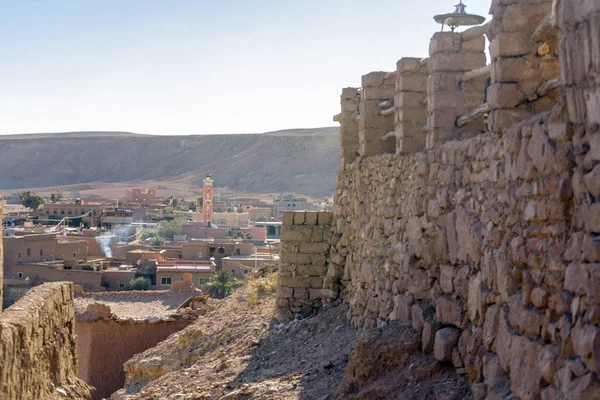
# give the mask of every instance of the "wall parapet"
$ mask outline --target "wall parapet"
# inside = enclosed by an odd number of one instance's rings
[[[324,303],[334,301],[338,296],[339,286],[335,280],[330,278],[335,275],[335,266],[331,265],[329,256],[332,238],[331,229],[332,212],[304,211],[285,211],[283,215],[283,221],[281,233],[281,261],[277,289],[277,304],[279,308],[287,317],[292,318],[310,315],[317,311]]]
[[[75,320],[73,297],[73,283],[56,282],[43,284],[32,289],[24,296],[0,315],[1,354],[0,361],[0,390],[6,398],[75,399],[90,399],[90,389],[84,382],[77,378],[77,357],[74,328]]]

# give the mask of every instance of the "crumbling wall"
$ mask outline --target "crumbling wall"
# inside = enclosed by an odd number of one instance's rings
[[[74,327],[73,287],[71,283],[59,282],[45,284],[34,288],[12,306],[2,312],[0,316],[0,392],[4,399],[90,399],[90,394],[88,386],[76,377],[77,367],[77,358]]]
[[[329,260],[331,241],[331,212],[295,211],[283,212],[283,221],[281,233],[281,261],[277,289],[277,305],[282,312],[290,318],[312,314],[321,307],[323,303],[338,297],[339,286],[337,281],[331,278],[338,274],[334,265],[330,265]]]
[[[396,91],[394,99],[395,115],[395,119],[396,153],[410,153],[424,149],[425,145],[425,140],[424,131],[427,121],[427,108],[425,100],[427,95],[427,67],[428,59],[410,58],[406,57],[401,59],[397,62],[396,77]]]
[[[394,116],[393,111],[389,114],[383,114],[381,111],[384,105],[391,106],[393,103],[395,92],[395,73],[377,72],[372,72],[363,76],[361,80],[362,86],[360,93],[359,114],[360,112],[359,127],[359,152],[361,156],[365,156],[383,153],[395,153],[396,149],[394,129]]]
[[[581,0],[556,1],[557,29],[551,21],[549,1],[496,0],[493,5],[494,21],[487,29],[493,43],[492,87],[487,92],[492,110],[492,132],[481,134],[471,131],[454,140],[428,141],[426,151],[403,155],[381,154],[357,158],[341,170],[335,198],[330,270],[340,272],[342,298],[349,303],[348,319],[358,329],[381,327],[396,319],[408,320],[421,335],[421,348],[441,362],[451,364],[468,374],[475,399],[516,397],[524,399],[592,398],[600,392],[600,294],[600,133],[600,3]],[[431,60],[427,102],[431,112],[436,94],[430,92],[435,70]],[[558,75],[556,49],[560,49],[562,85],[550,82]],[[509,50],[524,38],[528,40],[521,51]],[[560,31],[560,45],[552,38]]]
[[[428,62],[429,74],[427,82],[427,108],[428,112],[426,146],[429,150],[440,140],[459,137],[465,133],[477,133],[485,130],[481,119],[459,128],[456,123],[459,117],[470,112],[485,101],[485,79],[480,78],[472,81],[462,82],[463,75],[467,72],[484,67],[486,63],[484,30],[477,27],[462,33],[448,32],[439,32],[434,34],[430,42],[429,51],[430,57]]]
[[[360,92],[357,88],[344,88],[341,97],[341,113],[335,116],[334,121],[340,122],[341,169],[347,164],[353,162],[359,151],[359,129],[358,122],[359,114]]]
[[[491,10],[493,17],[487,34],[490,39],[491,74],[492,84],[486,93],[491,110],[488,123],[491,131],[499,132],[508,126],[538,113],[551,110],[558,100],[559,94],[558,86],[559,68],[558,56],[559,50],[555,18],[552,12],[552,0],[498,0],[493,2]]]
[[[124,386],[125,380],[125,373],[122,365],[135,355],[155,346],[172,334],[181,330],[190,324],[190,320],[181,319],[165,321],[158,318],[152,319],[145,318],[134,320],[105,318],[91,321],[78,321],[75,327],[80,363],[78,373],[78,377],[96,388],[92,393],[92,399],[99,399],[106,398]]]

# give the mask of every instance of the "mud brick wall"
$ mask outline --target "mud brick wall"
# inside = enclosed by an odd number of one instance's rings
[[[395,121],[396,153],[410,153],[424,149],[425,145],[425,134],[423,129],[426,125],[427,119],[427,109],[425,101],[426,97],[427,81],[428,74],[427,69],[427,59],[423,60],[416,58],[402,58],[397,62],[396,81],[396,91],[394,100],[395,112]]]
[[[394,117],[393,113],[388,115],[380,115],[380,103],[383,101],[393,102],[395,90],[395,74],[389,74],[385,72],[372,72],[362,77],[362,88],[360,93],[361,97],[359,107],[360,116],[359,123],[359,135],[360,155],[365,156],[383,153],[395,153],[396,149],[395,136],[386,136],[389,132],[394,132]]]
[[[353,162],[359,151],[359,122],[358,124],[359,114],[360,92],[358,88],[344,88],[341,97],[341,113],[335,116],[333,120],[340,123],[341,165],[342,169],[346,164]]]
[[[488,123],[490,130],[497,132],[514,123],[541,112],[548,111],[558,102],[559,90],[544,90],[544,84],[553,79],[559,77],[558,46],[557,32],[552,13],[552,0],[496,0],[492,5],[493,19],[487,34],[491,41],[489,49],[492,63],[491,75],[492,83],[487,92],[488,103],[492,108]]]
[[[2,398],[13,399],[90,399],[90,391],[86,384],[76,377],[78,363],[74,329],[75,321],[72,283],[47,283],[32,289],[22,298],[2,313],[0,317],[0,391]]]
[[[470,112],[485,102],[485,95],[484,81],[478,80],[475,84],[471,82],[461,85],[461,78],[465,72],[486,66],[485,37],[478,27],[475,31],[467,31],[462,33],[448,32],[438,32],[431,38],[429,50],[430,57],[428,62],[429,74],[427,85],[427,108],[428,112],[426,148],[431,148],[440,140],[459,137],[465,132],[482,132],[484,128],[483,121],[473,122],[462,128],[456,127],[456,122],[459,117]]]
[[[281,262],[278,280],[277,293],[277,306],[290,318],[300,317],[312,314],[318,310],[323,304],[338,297],[339,281],[332,279],[336,274],[335,265],[330,265],[331,229],[332,212],[295,211],[283,212],[283,222],[281,234]]]

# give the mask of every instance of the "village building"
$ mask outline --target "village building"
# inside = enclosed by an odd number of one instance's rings
[[[156,272],[157,288],[164,289],[168,289],[173,283],[181,281],[184,279],[184,274],[191,274],[193,284],[200,287],[204,286],[216,271],[216,266],[213,261],[197,260],[167,260],[157,262],[156,267]]]
[[[267,253],[256,253],[249,255],[232,255],[222,259],[222,269],[230,273],[237,278],[246,278],[244,277],[264,264],[272,262],[274,258],[273,256]]]
[[[136,204],[143,205],[153,205],[156,201],[156,190],[153,188],[147,188],[143,189],[139,188],[126,188],[125,199],[125,204],[128,205]]]

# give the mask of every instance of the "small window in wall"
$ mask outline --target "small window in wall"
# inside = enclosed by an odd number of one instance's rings
[[[40,249],[40,256],[43,256],[43,249]]]
[[[232,275],[235,275],[235,269],[232,269],[231,271]]]
[[[224,254],[225,253],[225,249],[222,247],[221,246],[218,250],[219,255],[220,254]]]
[[[61,215],[64,215],[65,213],[65,211],[63,210],[61,210]]]
[[[246,268],[244,271],[244,274],[248,274],[248,270]]]
[[[119,288],[123,289],[124,287],[125,289],[125,283],[119,283]]]
[[[240,249],[239,248],[235,250],[236,255],[240,255],[241,253]]]
[[[74,251],[73,256],[75,258],[76,258],[76,254]]]
[[[72,215],[72,211],[70,209],[68,212],[69,215]]]
[[[53,213],[55,216],[57,214],[57,210],[54,210]]]
[[[170,277],[162,277],[161,280],[161,285],[166,286],[171,285],[172,283],[172,278]]]
[[[22,253],[18,252],[18,258],[21,258],[21,254]]]
[[[202,252],[198,252],[197,255],[197,256],[200,260],[203,256],[203,253]]]
[[[203,286],[207,284],[209,280],[209,278],[205,277],[200,277],[199,280],[199,286]]]
[[[22,272],[18,272],[18,278],[23,278],[23,273]]]
[[[53,250],[50,250],[50,256],[53,256],[54,254]]]
[[[209,249],[209,253],[210,255],[214,254],[214,253],[216,249],[215,247],[210,247]]]
[[[31,249],[29,248],[27,248],[26,252],[27,256],[30,256],[31,254]]]

